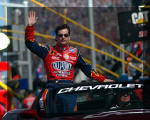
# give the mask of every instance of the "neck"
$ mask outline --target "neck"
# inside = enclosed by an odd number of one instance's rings
[[[60,45],[56,44],[55,49],[60,50],[66,50],[70,47],[69,46],[68,44],[64,45]]]

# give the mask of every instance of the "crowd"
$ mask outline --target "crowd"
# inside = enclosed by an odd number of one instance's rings
[[[116,15],[117,10],[109,8],[99,8],[95,7],[94,10],[95,32],[99,34],[116,43],[119,41],[119,33],[117,23],[117,13]],[[52,33],[58,22],[59,23],[63,23],[64,21],[65,20],[54,14],[43,8],[37,9],[39,8],[35,8],[37,11],[37,13],[41,13],[43,14],[38,14],[38,17],[44,19],[38,19],[38,23],[41,23],[36,26],[35,26],[38,31],[38,32],[49,35],[52,35]],[[83,8],[84,7],[79,7],[77,8],[67,8],[67,17],[68,17],[74,20],[80,24],[85,26],[85,27],[89,28],[88,8],[87,7]],[[68,23],[71,27],[72,30],[71,35],[72,33],[72,38],[70,38],[74,41],[82,43],[86,43],[86,45],[90,45],[90,38],[89,33],[76,25],[72,24],[69,21]],[[96,48],[101,49],[105,49],[105,48],[110,45],[106,43],[102,40],[96,37],[95,36]],[[84,48],[82,48],[78,46],[81,50],[81,53],[84,55],[88,55],[84,57],[86,57],[90,56],[89,51]],[[47,43],[51,41],[49,40],[45,40],[42,38],[37,37],[38,40],[43,43]],[[57,8],[57,10],[58,12],[63,13],[64,8]],[[55,22],[54,20],[55,18]]]
[[[61,3],[60,0],[49,0],[51,1],[47,0],[40,0],[38,1],[48,6],[49,7],[67,7],[65,6],[70,7],[87,7],[88,5],[88,1],[86,0],[81,0],[83,1],[79,0],[61,0]],[[93,0],[93,6],[96,7],[126,7],[131,6],[131,1],[129,0]],[[34,3],[33,5],[31,1],[32,6],[37,6],[35,5]]]
[[[118,22],[118,18],[117,13],[124,11],[131,10],[132,2],[128,0],[105,0],[101,1],[97,0],[93,0],[94,22],[94,26],[95,32],[113,42],[117,44],[118,46],[120,43],[120,39]],[[78,0],[62,0],[61,2],[58,0],[40,0],[37,2],[40,2],[45,5],[52,8],[53,9],[62,14],[64,14],[64,9],[66,9],[66,16],[72,19],[80,24],[85,26],[85,27],[89,28],[89,23],[88,2],[85,0],[84,1]],[[44,8],[38,6],[31,2],[29,5],[33,8],[29,8],[29,10],[34,10],[38,13],[37,15],[39,19],[38,20],[39,25],[35,25],[35,28],[37,32],[45,34],[50,35],[54,32],[54,28],[60,23],[60,24],[64,23],[64,19],[57,15],[51,12]],[[71,28],[71,40],[91,46],[90,45],[90,36],[89,32],[86,31],[81,28],[80,27],[69,22],[67,22]],[[120,53],[119,53],[117,48],[115,48],[104,41],[102,39],[95,37],[96,48],[102,50],[118,57],[120,57]],[[111,65],[116,63],[116,61],[104,55],[97,53],[96,54],[97,62],[98,64],[102,64],[106,67],[109,68],[113,67]],[[89,49],[84,48],[80,46],[77,46],[72,44],[72,46],[74,46],[80,49],[81,54],[86,58],[91,59],[91,53]],[[40,37],[35,37],[35,39],[43,44],[52,44],[56,41],[55,40],[51,40]],[[32,55],[35,61],[34,63],[33,61],[33,66],[37,66],[38,62],[39,64],[39,59],[36,55]],[[130,49],[127,51],[131,52],[131,50],[132,42],[131,44],[127,44],[125,49]],[[24,20],[20,20],[20,24],[24,24]],[[36,67],[34,67],[32,71],[34,72],[36,71]],[[104,62],[104,61],[108,61],[109,62]]]

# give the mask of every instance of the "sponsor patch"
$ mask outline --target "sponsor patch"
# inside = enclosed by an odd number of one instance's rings
[[[74,57],[70,56],[71,61],[72,60],[76,60],[76,57]]]
[[[74,52],[72,53],[76,52],[76,49],[75,48],[69,48],[69,51]]]
[[[54,71],[54,73],[59,74],[71,75],[70,74],[70,72],[62,71]]]
[[[63,55],[60,53],[56,53],[56,55],[61,57]]]
[[[59,70],[64,70],[65,71],[72,70],[72,64],[65,61],[55,61],[57,62],[53,62],[52,65],[53,68]]]
[[[63,55],[64,59],[69,59],[69,55],[67,54],[65,54]]]
[[[57,60],[61,59],[59,58],[61,57],[52,56],[52,59]]]
[[[68,75],[62,74],[57,74],[57,76],[62,77],[68,77]]]

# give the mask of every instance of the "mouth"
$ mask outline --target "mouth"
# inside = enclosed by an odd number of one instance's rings
[[[66,42],[68,41],[64,39],[60,42]]]
[[[66,41],[61,41],[61,43],[66,43]]]
[[[67,44],[67,41],[66,40],[62,40],[61,39],[60,44],[65,45],[63,44]]]

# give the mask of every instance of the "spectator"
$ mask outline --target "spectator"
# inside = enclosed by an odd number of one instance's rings
[[[109,109],[122,109],[135,108],[139,108],[141,107],[141,103],[142,103],[140,99],[134,91],[130,89],[119,89],[117,92],[116,96],[114,96],[114,98],[112,102],[114,102],[111,104],[115,104]]]
[[[131,53],[135,55],[137,57],[142,59],[143,50],[141,41],[137,41],[139,42],[135,42],[132,47]],[[141,72],[135,69],[128,65],[129,66],[126,66],[127,69],[126,70],[129,76],[132,76],[134,82],[135,81],[139,81],[140,75],[141,77]],[[136,66],[140,68],[141,70],[143,67],[144,66],[140,63],[139,63],[134,59],[130,56],[128,54],[127,58],[128,64]]]
[[[111,107],[111,109],[115,109],[128,107],[131,106],[131,92],[126,90],[127,91],[123,91],[119,92],[118,96],[117,97],[117,102],[115,106],[113,107]]]
[[[35,99],[35,96],[33,92],[31,91],[30,90],[28,94],[23,101],[23,107],[26,108],[31,108],[32,105]]]

